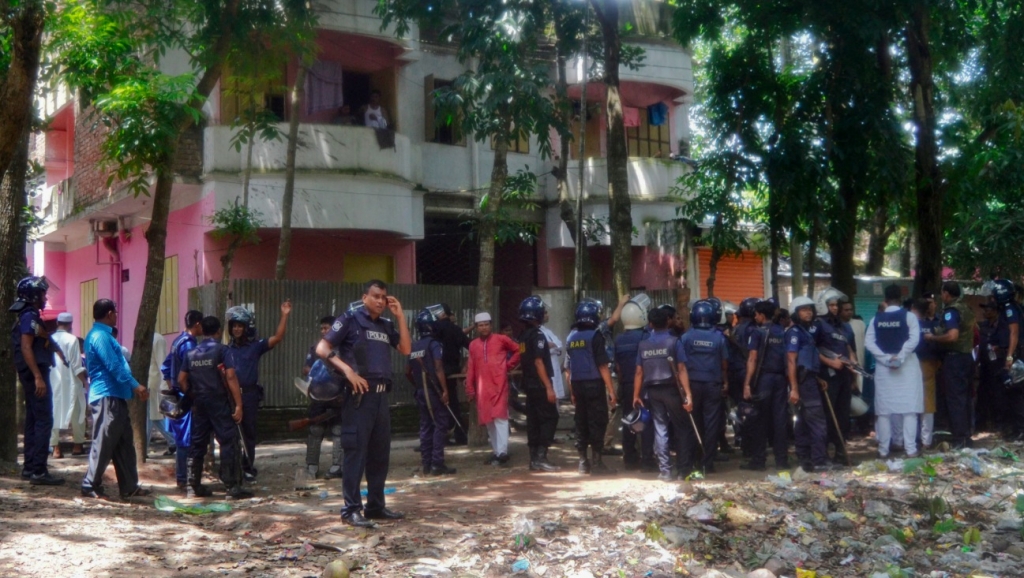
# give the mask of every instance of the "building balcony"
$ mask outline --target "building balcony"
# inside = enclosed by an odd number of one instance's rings
[[[627,165],[630,198],[645,201],[666,200],[671,189],[677,186],[678,180],[690,171],[689,166],[682,162],[669,159],[655,158],[629,157]],[[604,204],[607,200],[608,187],[607,170],[607,158],[589,158],[585,160],[584,174],[585,188],[584,199],[585,203],[599,202]],[[579,189],[579,162],[574,160],[568,163],[568,173],[569,197],[575,198]],[[557,181],[551,178],[548,182],[546,194],[551,201],[557,199]]]

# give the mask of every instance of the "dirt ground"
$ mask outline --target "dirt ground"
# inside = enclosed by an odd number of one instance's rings
[[[735,456],[705,482],[692,485],[658,482],[654,474],[622,473],[621,458],[606,458],[621,471],[613,477],[579,476],[575,471],[575,452],[563,431],[551,452],[552,460],[564,467],[560,473],[529,473],[524,434],[512,434],[510,468],[483,466],[489,449],[448,448],[448,464],[459,472],[451,477],[425,478],[418,475],[419,455],[412,450],[418,441],[410,438],[393,440],[387,506],[406,513],[405,521],[383,523],[367,531],[342,525],[338,512],[341,505],[340,480],[317,480],[315,489],[295,491],[295,471],[304,464],[304,441],[260,445],[256,453],[260,474],[254,499],[231,503],[231,512],[198,516],[158,511],[151,498],[132,502],[82,500],[77,489],[87,464],[83,456],[50,461],[51,473],[67,477],[67,486],[52,488],[34,487],[18,478],[18,469],[7,467],[0,480],[0,576],[143,576],[147,577],[244,575],[264,577],[319,576],[327,562],[343,558],[357,576],[508,576],[528,563],[530,576],[654,576],[676,572],[687,555],[645,539],[645,521],[657,516],[658,504],[691,504],[719,488],[745,488],[775,472],[747,472],[738,469],[739,459]],[[174,488],[173,458],[151,458],[140,474],[143,484],[159,493],[189,504]],[[525,519],[533,522],[536,545],[526,553],[515,552],[514,527]],[[853,454],[858,461],[874,458],[870,439],[852,443]],[[330,457],[330,443],[324,442],[320,472],[326,471]],[[643,515],[634,508],[640,502],[656,505]],[[111,466],[105,486],[116,491]],[[221,501],[224,494],[216,494],[205,503]],[[730,574],[744,577],[738,563]],[[699,561],[711,564],[710,554]]]

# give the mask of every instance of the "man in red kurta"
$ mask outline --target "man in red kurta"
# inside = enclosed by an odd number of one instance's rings
[[[479,423],[487,428],[493,452],[484,464],[488,465],[502,465],[508,462],[508,371],[519,363],[519,346],[507,336],[492,333],[491,318],[487,312],[477,314],[474,320],[477,336],[470,344],[466,380],[467,397],[470,402],[476,402]]]

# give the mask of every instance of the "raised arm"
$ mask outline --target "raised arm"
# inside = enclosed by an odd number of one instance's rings
[[[267,342],[268,349],[272,349],[283,340],[286,331],[288,319],[292,310],[292,306],[290,300],[286,300],[281,306],[281,315],[277,329],[274,335],[269,338]]]

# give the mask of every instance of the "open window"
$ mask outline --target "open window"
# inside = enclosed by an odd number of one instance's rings
[[[653,158],[667,158],[671,155],[670,136],[670,128],[666,116],[661,125],[651,125],[650,116],[647,109],[639,109],[635,121],[639,125],[626,127],[626,135],[628,156],[632,157]]]
[[[427,75],[424,79],[424,112],[425,126],[424,141],[449,145],[466,146],[465,136],[460,129],[457,114],[453,112],[439,115],[434,99],[436,90],[450,89],[455,82],[448,80],[435,79],[433,75]]]
[[[601,122],[601,104],[593,102],[588,102],[585,123],[586,136],[585,144],[585,157],[590,158],[601,157],[601,144],[603,133]],[[573,106],[573,115],[571,129],[574,139],[570,145],[570,159],[577,159],[579,155],[581,105],[579,101],[574,101]]]
[[[235,75],[231,70],[225,68],[222,78],[220,100],[221,110],[220,119],[225,124],[233,124],[239,118],[245,116],[245,111],[252,107],[258,110],[266,110],[270,112],[280,121],[287,121],[287,88],[284,83],[287,76],[286,68],[282,67],[279,75],[262,80],[255,80]]]

